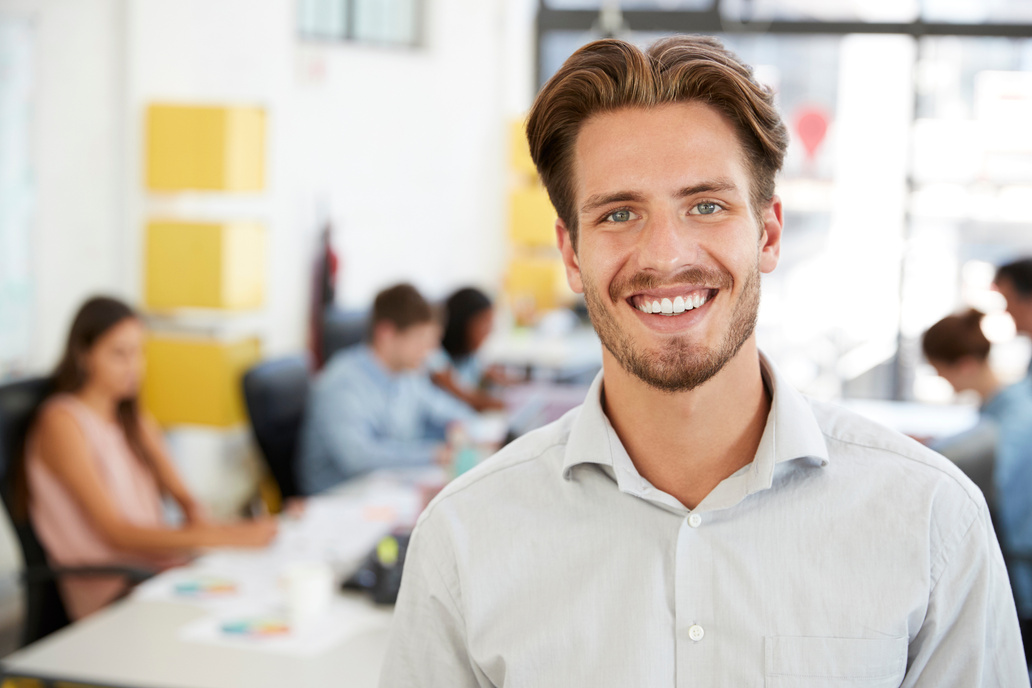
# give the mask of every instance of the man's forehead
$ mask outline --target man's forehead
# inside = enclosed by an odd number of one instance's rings
[[[740,187],[748,182],[745,154],[734,128],[718,110],[701,102],[665,104],[651,108],[627,108],[595,115],[583,124],[576,139],[573,159],[575,183],[581,202],[584,195],[652,185],[674,172],[682,179],[666,180],[672,184],[671,191],[715,178],[741,180]]]

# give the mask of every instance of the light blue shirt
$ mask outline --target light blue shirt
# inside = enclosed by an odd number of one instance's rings
[[[430,371],[437,373],[442,373],[451,369],[454,383],[470,391],[474,391],[480,388],[485,371],[483,363],[475,353],[463,357],[457,360],[453,360],[444,349],[438,349],[428,360],[427,366]]]
[[[333,357],[314,383],[310,392],[300,439],[299,482],[304,494],[316,494],[357,475],[379,468],[432,465],[438,447],[444,440],[446,426],[453,421],[467,419],[473,416],[473,410],[432,384],[424,370],[400,373],[391,372],[382,365],[367,345],[341,351]]]
[[[996,507],[1003,546],[1012,553],[1022,552],[1032,556],[1032,380],[1027,378],[999,391],[985,402],[981,409],[982,417],[994,423],[998,427],[994,468],[994,487],[996,495]],[[1011,575],[1015,597],[1019,612],[1023,618],[1032,618],[1032,563],[1011,561]]]
[[[692,511],[640,475],[601,407],[602,375],[597,378],[583,405],[552,424],[524,436],[447,486],[422,514],[410,544],[380,685],[384,688],[565,688],[586,686],[828,688],[988,688],[1029,686],[1017,619],[1004,564],[982,493],[950,462],[919,444],[838,407],[804,399],[763,359],[764,374],[774,399],[754,460],[721,483]]]

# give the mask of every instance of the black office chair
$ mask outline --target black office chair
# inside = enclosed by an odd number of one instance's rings
[[[302,420],[310,383],[309,366],[306,357],[298,355],[261,363],[248,370],[243,379],[244,397],[254,435],[283,499],[300,496],[295,469],[295,463]]]
[[[0,385],[0,494],[6,511],[17,535],[24,563],[22,574],[25,598],[25,621],[22,638],[23,645],[35,641],[68,624],[69,619],[55,582],[65,576],[121,576],[133,585],[153,575],[152,571],[120,566],[50,567],[43,549],[24,511],[25,505],[16,505],[17,495],[16,482],[20,477],[13,468],[20,466],[27,433],[39,406],[52,389],[51,378],[33,378]]]
[[[341,350],[361,343],[365,340],[369,325],[369,312],[364,310],[359,311],[345,310],[333,305],[326,307],[323,317],[321,349],[324,362],[330,360],[334,354]]]

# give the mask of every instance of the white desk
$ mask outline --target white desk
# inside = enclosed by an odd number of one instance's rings
[[[409,521],[415,515],[399,508],[395,522],[385,519],[376,527],[347,522],[348,514],[375,512],[380,519],[385,509],[378,500],[381,496],[397,505],[399,488],[416,498],[421,485],[440,479],[439,470],[393,472],[388,479],[375,475],[351,484],[308,513],[310,528],[304,522],[283,524],[277,542],[263,552],[216,551],[185,568],[169,570],[141,586],[133,595],[0,661],[5,675],[75,682],[117,688],[212,688],[375,687],[386,645],[393,608],[375,606],[364,593],[337,593],[353,606],[363,622],[321,653],[307,656],[263,650],[259,644],[239,646],[201,642],[184,637],[184,630],[214,613],[212,607],[155,594],[170,581],[191,571],[237,574],[251,587],[240,587],[244,605],[276,602],[278,572],[292,559],[311,559],[313,551],[320,553],[344,576],[360,564],[361,555],[397,523]],[[326,542],[326,518],[341,513],[340,542]]]
[[[392,614],[388,607],[377,611],[383,616],[382,626],[345,640],[337,646],[315,657],[290,657],[249,650],[185,642],[178,636],[182,627],[203,616],[205,611],[186,604],[130,600],[117,603],[79,623],[56,633],[6,658],[2,664],[8,675],[74,682],[114,688],[289,688],[296,685],[311,688],[373,688],[377,684]]]

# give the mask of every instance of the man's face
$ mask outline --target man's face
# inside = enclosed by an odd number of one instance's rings
[[[390,368],[397,372],[419,369],[424,365],[429,354],[440,346],[441,329],[435,322],[428,322],[410,326],[400,331],[392,325],[386,323],[383,338]]]
[[[1007,311],[1012,317],[1019,333],[1032,336],[1032,297],[1021,295],[1010,279],[1002,279],[996,283],[996,288],[1005,298]]]
[[[762,210],[762,228],[749,201],[751,179],[741,146],[731,125],[714,109],[701,103],[668,104],[648,110],[627,108],[593,117],[582,126],[575,145],[575,199],[579,230],[576,251],[561,220],[556,228],[571,289],[585,294],[588,310],[603,345],[623,368],[655,388],[670,391],[692,390],[715,375],[753,334],[759,301],[759,273],[772,271],[778,261],[781,231],[781,207],[778,199]]]

